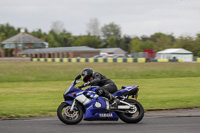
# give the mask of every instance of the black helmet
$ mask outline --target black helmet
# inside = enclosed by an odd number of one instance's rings
[[[83,76],[83,80],[84,82],[88,82],[88,81],[90,78],[90,76],[91,78],[94,72],[95,71],[91,68],[86,68],[82,70],[81,75]]]

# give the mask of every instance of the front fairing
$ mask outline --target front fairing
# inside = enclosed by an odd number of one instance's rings
[[[74,93],[72,92],[83,91],[74,87],[72,87],[67,94]]]
[[[75,98],[73,95],[74,92],[78,92],[83,91],[79,89],[74,87],[75,84],[79,83],[81,81],[76,81],[76,83],[75,82],[74,80],[66,90],[63,95],[64,99],[67,100],[74,98]]]
[[[67,89],[65,90],[64,95],[65,95],[72,92],[73,91],[78,91],[76,90],[77,88],[73,87],[77,84],[81,82],[79,81],[73,81]],[[78,90],[79,90],[80,89],[78,89]]]
[[[73,94],[75,91],[76,93],[79,92],[84,91],[79,89],[78,89],[74,87],[72,88],[71,89],[67,94],[63,95],[63,96],[65,100],[66,102],[66,100],[70,100],[75,99],[75,96]]]

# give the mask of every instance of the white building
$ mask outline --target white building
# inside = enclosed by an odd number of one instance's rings
[[[156,57],[156,59],[181,59],[185,62],[188,62],[193,61],[193,56],[192,52],[189,51],[182,48],[169,48],[171,49],[166,49],[162,51],[157,52]]]

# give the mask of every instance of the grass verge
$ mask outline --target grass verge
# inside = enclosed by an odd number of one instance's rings
[[[143,63],[58,63],[38,62],[22,62],[18,63],[0,63],[0,82],[24,82],[47,81],[65,81],[73,80],[75,76],[81,72],[85,67],[92,67],[96,71],[101,73],[111,79],[142,79],[165,78],[188,77],[200,77],[200,63]]]
[[[2,119],[15,118],[25,117],[42,116],[56,116],[56,110],[59,105],[63,100],[62,95],[64,91],[69,85],[71,81],[46,81],[41,82],[0,82],[0,115]],[[139,97],[139,101],[143,105],[145,109],[168,108],[178,108],[193,107],[200,106],[200,77],[186,77],[182,78],[167,78],[145,79],[114,79],[119,88],[124,85],[140,85]]]

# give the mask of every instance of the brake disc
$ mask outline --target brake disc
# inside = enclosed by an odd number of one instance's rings
[[[70,111],[70,108],[72,107],[69,106],[64,109],[64,114],[68,117],[69,117],[73,118],[77,116],[77,111],[73,110],[74,111]]]

